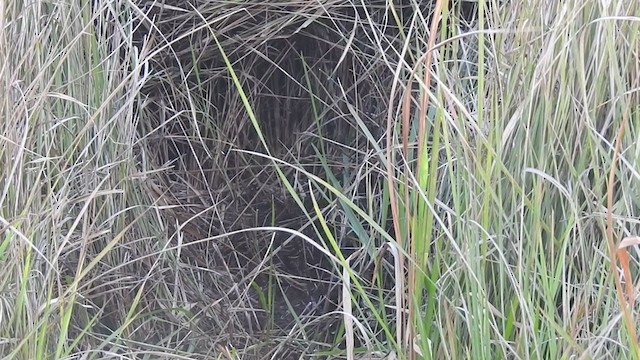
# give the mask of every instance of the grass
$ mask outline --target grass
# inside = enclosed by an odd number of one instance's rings
[[[336,1],[265,3],[183,2],[155,6],[129,1],[59,2],[0,1],[0,180],[0,355],[7,359],[143,358],[192,359],[308,358],[385,359],[639,359],[638,316],[640,189],[640,5],[629,1],[478,1],[475,16],[462,16],[461,3],[407,1],[408,8],[373,1],[367,6]],[[303,258],[304,273],[296,273],[287,266]],[[290,325],[278,328],[278,319],[288,316]],[[317,297],[293,296],[295,288]],[[255,329],[265,315],[267,327]]]

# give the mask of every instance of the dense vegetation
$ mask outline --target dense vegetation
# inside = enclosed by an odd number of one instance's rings
[[[0,355],[8,359],[286,359],[290,358],[403,359],[640,359],[638,291],[640,280],[640,2],[624,0],[531,0],[275,1],[0,0]]]

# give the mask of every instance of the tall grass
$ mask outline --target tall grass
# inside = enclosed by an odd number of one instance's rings
[[[434,87],[426,70],[416,96],[418,103],[406,101],[403,106],[404,126],[413,127],[401,136],[405,143],[418,143],[412,153],[405,146],[402,162],[392,161],[412,190],[391,185],[402,212],[395,222],[418,266],[409,265],[409,314],[407,347],[415,343],[425,358],[545,358],[593,357],[636,358],[639,354],[633,305],[634,289],[622,295],[620,283],[637,284],[636,276],[620,281],[616,250],[622,238],[635,234],[638,207],[624,178],[637,180],[638,82],[638,6],[627,4],[533,2],[509,5],[509,12],[489,11],[490,19],[479,15],[475,70],[470,75],[464,63],[448,60],[461,51],[457,42],[445,43],[435,51]],[[455,27],[441,21],[440,39],[456,37]],[[427,130],[415,130],[419,123],[426,118]],[[624,152],[629,158],[621,163],[613,159]],[[468,81],[474,82],[475,92],[468,94]],[[421,55],[429,67],[430,54]],[[433,31],[424,37],[435,39]],[[447,198],[447,204],[436,203]]]
[[[141,295],[145,283],[131,283],[124,274],[107,270],[112,264],[124,265],[137,255],[136,249],[121,246],[124,239],[136,237],[138,246],[148,242],[154,221],[145,208],[145,199],[141,190],[136,160],[135,115],[132,111],[133,102],[143,80],[140,68],[130,73],[106,43],[97,43],[94,26],[95,18],[88,2],[36,2],[8,1],[1,4],[2,50],[2,193],[0,200],[0,219],[3,228],[0,249],[2,273],[0,333],[2,337],[0,352],[7,358],[37,359],[74,357],[78,352],[105,351],[116,345],[117,333],[112,334],[109,340],[96,338],[97,319],[110,311],[125,322],[138,314],[136,291]],[[89,302],[87,295],[102,292],[105,282],[120,288],[118,301],[128,299],[126,308],[115,308],[112,302],[97,304]],[[129,331],[122,327],[118,332]]]
[[[154,136],[184,113],[169,114],[156,126],[145,116],[143,88],[151,79],[164,77],[155,56],[171,47],[151,38],[134,47],[134,18],[152,17],[130,2],[8,1],[0,1],[0,273],[0,354],[7,359],[127,358],[210,359],[250,358],[266,353],[278,359],[281,344],[292,343],[321,357],[356,359],[499,359],[640,358],[637,297],[639,278],[640,180],[640,3],[622,0],[478,2],[478,16],[469,29],[448,1],[437,0],[429,13],[414,12],[409,22],[390,6],[387,25],[400,29],[400,47],[362,6],[362,26],[372,33],[370,49],[394,76],[376,85],[392,96],[378,101],[386,105],[382,139],[370,127],[357,103],[329,104],[313,91],[327,87],[307,63],[304,80],[316,126],[315,166],[325,175],[310,171],[297,159],[272,152],[259,117],[238,67],[227,55],[234,52],[202,9],[184,6],[205,24],[230,80],[229,116],[245,117],[260,140],[260,149],[231,149],[236,154],[266,159],[315,231],[315,237],[275,224],[211,235],[192,224],[217,205],[205,205],[184,218],[176,214],[187,207],[188,191],[171,190],[183,179],[174,176],[169,184],[159,183],[157,176],[181,164],[156,164]],[[269,338],[224,333],[252,315],[241,280],[208,266],[212,262],[196,246],[220,242],[229,235],[261,230],[285,232],[318,248],[329,260],[340,295],[336,313],[341,324],[322,342],[306,331],[314,321],[296,317],[296,328]],[[218,126],[201,120],[215,117],[209,93],[194,91],[209,86],[194,51],[193,69],[179,69],[198,78],[192,89],[173,77],[162,84],[184,102],[196,130],[182,137],[189,153],[199,146],[219,165],[227,154],[207,148],[212,138],[226,146],[238,139],[224,138],[235,125]],[[336,172],[327,149],[334,141],[322,133],[323,108],[334,106],[352,118],[354,143],[340,145],[359,154],[355,163],[343,152],[343,172]],[[318,22],[321,7],[289,16]],[[356,60],[371,58],[350,48],[354,38],[345,33],[344,55],[352,51]],[[271,285],[260,300],[264,309],[275,306]],[[347,252],[341,244],[347,233],[358,247]],[[194,167],[205,177],[205,162],[195,157]],[[197,33],[198,22],[183,38]],[[281,23],[262,29],[277,32]],[[231,309],[248,310],[232,316]],[[199,237],[187,244],[185,236]]]

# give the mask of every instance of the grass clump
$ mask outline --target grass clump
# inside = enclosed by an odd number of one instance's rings
[[[301,358],[393,359],[586,358],[639,359],[637,324],[639,176],[640,5],[628,1],[500,2],[495,1],[247,2],[175,1],[160,3],[131,1],[51,2],[0,1],[0,173],[0,354],[7,359],[121,358],[210,359]]]

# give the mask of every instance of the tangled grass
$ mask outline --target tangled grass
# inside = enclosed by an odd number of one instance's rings
[[[438,359],[640,358],[637,297],[639,259],[640,101],[640,5],[632,1],[382,1],[142,1],[134,0],[62,2],[9,0],[0,2],[0,145],[0,355],[8,359],[251,359],[255,358]]]

